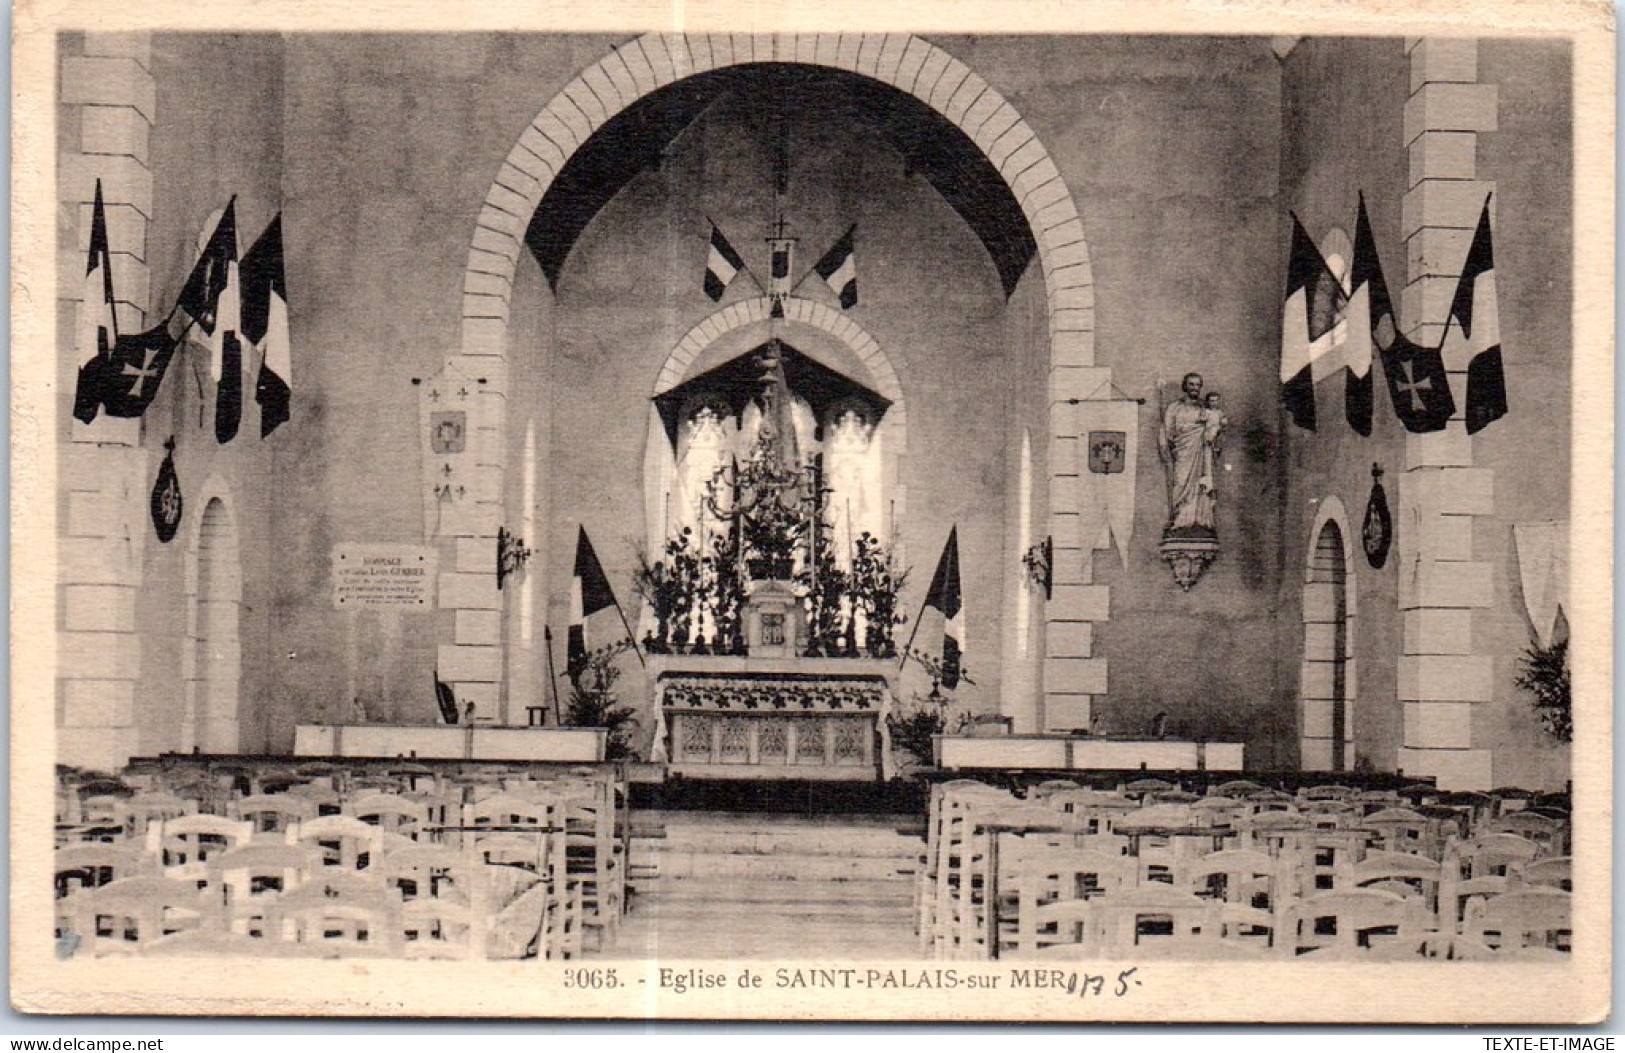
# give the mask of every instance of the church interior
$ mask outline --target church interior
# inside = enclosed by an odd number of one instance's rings
[[[56,938],[68,951],[507,959],[783,955],[786,942],[829,957],[973,959],[1083,955],[1481,959],[1570,956],[1571,742],[1568,619],[1574,205],[1571,47],[1562,40],[1375,37],[66,32],[57,39]],[[764,920],[730,930],[715,921],[745,902]]]

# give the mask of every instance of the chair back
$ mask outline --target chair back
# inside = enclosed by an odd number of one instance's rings
[[[1537,887],[1519,889],[1486,899],[1473,901],[1467,905],[1465,935],[1501,951],[1532,947],[1542,947],[1564,952],[1569,951],[1572,932],[1572,895],[1559,889]]]

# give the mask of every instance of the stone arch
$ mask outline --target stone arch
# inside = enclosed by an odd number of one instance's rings
[[[181,656],[185,703],[181,731],[181,749],[214,753],[236,753],[241,746],[241,642],[240,627],[243,581],[236,510],[228,490],[213,476],[201,488],[198,513],[189,534],[185,558],[186,642]]]
[[[1352,768],[1355,751],[1353,714],[1356,696],[1356,663],[1354,652],[1356,601],[1353,538],[1346,509],[1337,497],[1323,498],[1309,534],[1305,555],[1302,613],[1304,632],[1299,696],[1301,765],[1307,770],[1346,771]]]
[[[1109,371],[1095,368],[1093,275],[1081,218],[1059,169],[1031,127],[995,87],[945,51],[913,34],[773,34],[751,35],[647,33],[616,46],[555,94],[521,135],[496,174],[476,221],[462,288],[461,355],[495,381],[482,392],[494,398],[480,425],[500,437],[505,425],[508,324],[514,277],[529,222],[553,182],[589,137],[633,103],[677,81],[709,71],[750,64],[787,63],[825,67],[866,77],[914,96],[961,130],[1001,175],[1029,224],[1045,286],[1050,360],[1047,400],[1049,420],[1048,458],[1049,532],[1055,539],[1060,582],[1045,613],[1046,633],[1058,622],[1081,625],[1108,618],[1108,588],[1093,584],[1090,563],[1078,537],[1077,415],[1072,408],[1109,384]],[[1091,697],[1106,690],[1107,664],[1084,651],[1045,659],[1044,694],[1058,712],[1086,711]],[[495,507],[482,514],[478,536],[495,538],[502,509]]]
[[[674,345],[658,375],[651,394],[656,396],[682,383],[695,360],[725,335],[749,325],[774,321],[790,327],[801,325],[822,331],[842,343],[867,370],[877,392],[891,403],[883,422],[886,431],[887,487],[895,515],[906,516],[907,486],[901,479],[908,452],[907,434],[908,418],[902,387],[890,360],[876,339],[842,311],[810,299],[790,295],[783,300],[783,318],[771,318],[772,298],[764,296],[734,302],[698,322]],[[651,544],[657,544],[654,530],[650,531]]]
[[[805,325],[822,330],[842,342],[868,370],[880,394],[894,404],[887,417],[903,411],[903,394],[897,375],[876,339],[844,313],[827,305],[791,295],[783,301],[783,323]],[[763,296],[737,302],[719,310],[693,326],[673,348],[656,381],[654,394],[660,394],[679,383],[696,358],[724,334],[747,325],[771,320],[772,298]]]
[[[558,173],[587,138],[632,103],[679,80],[712,70],[754,63],[793,63],[838,69],[880,81],[920,99],[962,130],[1000,172],[1030,224],[1046,286],[1053,365],[1093,366],[1093,278],[1081,220],[1060,172],[1034,131],[994,87],[943,50],[911,34],[787,34],[753,35],[648,33],[620,46],[577,76],[545,106],[508,155],[488,193],[478,219],[465,274],[463,308],[465,354],[501,354],[514,274],[529,221]],[[1057,378],[1059,399],[1088,397],[1081,379]]]

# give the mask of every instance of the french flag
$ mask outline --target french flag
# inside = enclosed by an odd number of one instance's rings
[[[837,296],[843,309],[850,309],[858,303],[853,241],[855,226],[850,227],[837,243],[815,264],[815,270]]]
[[[717,227],[713,225],[711,230],[707,266],[704,278],[704,291],[714,301],[720,300],[729,284],[744,266],[742,259]]]
[[[287,295],[284,269],[280,214],[278,214],[243,258],[240,265],[242,294],[241,319],[242,333],[249,343],[261,348],[262,356],[256,383],[255,398],[260,407],[262,439],[290,418],[291,358],[289,340]]]

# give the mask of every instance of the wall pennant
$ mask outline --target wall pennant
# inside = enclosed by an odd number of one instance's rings
[[[420,420],[424,477],[423,488],[426,537],[487,536],[487,532],[472,521],[476,502],[477,430],[481,408],[476,401],[481,381],[456,360],[450,360],[438,375],[420,380]]]
[[[161,465],[150,499],[150,509],[155,532],[161,543],[169,543],[176,534],[183,514],[183,498],[173,460],[175,441],[172,435],[165,443],[166,455]]]
[[[1393,528],[1392,519],[1385,492],[1380,480],[1384,473],[1380,465],[1374,463],[1371,470],[1373,481],[1362,527],[1362,545],[1369,564],[1373,569],[1381,569],[1386,563],[1392,540]]]
[[[1087,555],[1096,550],[1115,547],[1124,566],[1128,566],[1134,519],[1139,413],[1143,400],[1124,396],[1108,385],[1087,399],[1078,400],[1074,424],[1083,441],[1079,479],[1079,544]]]

